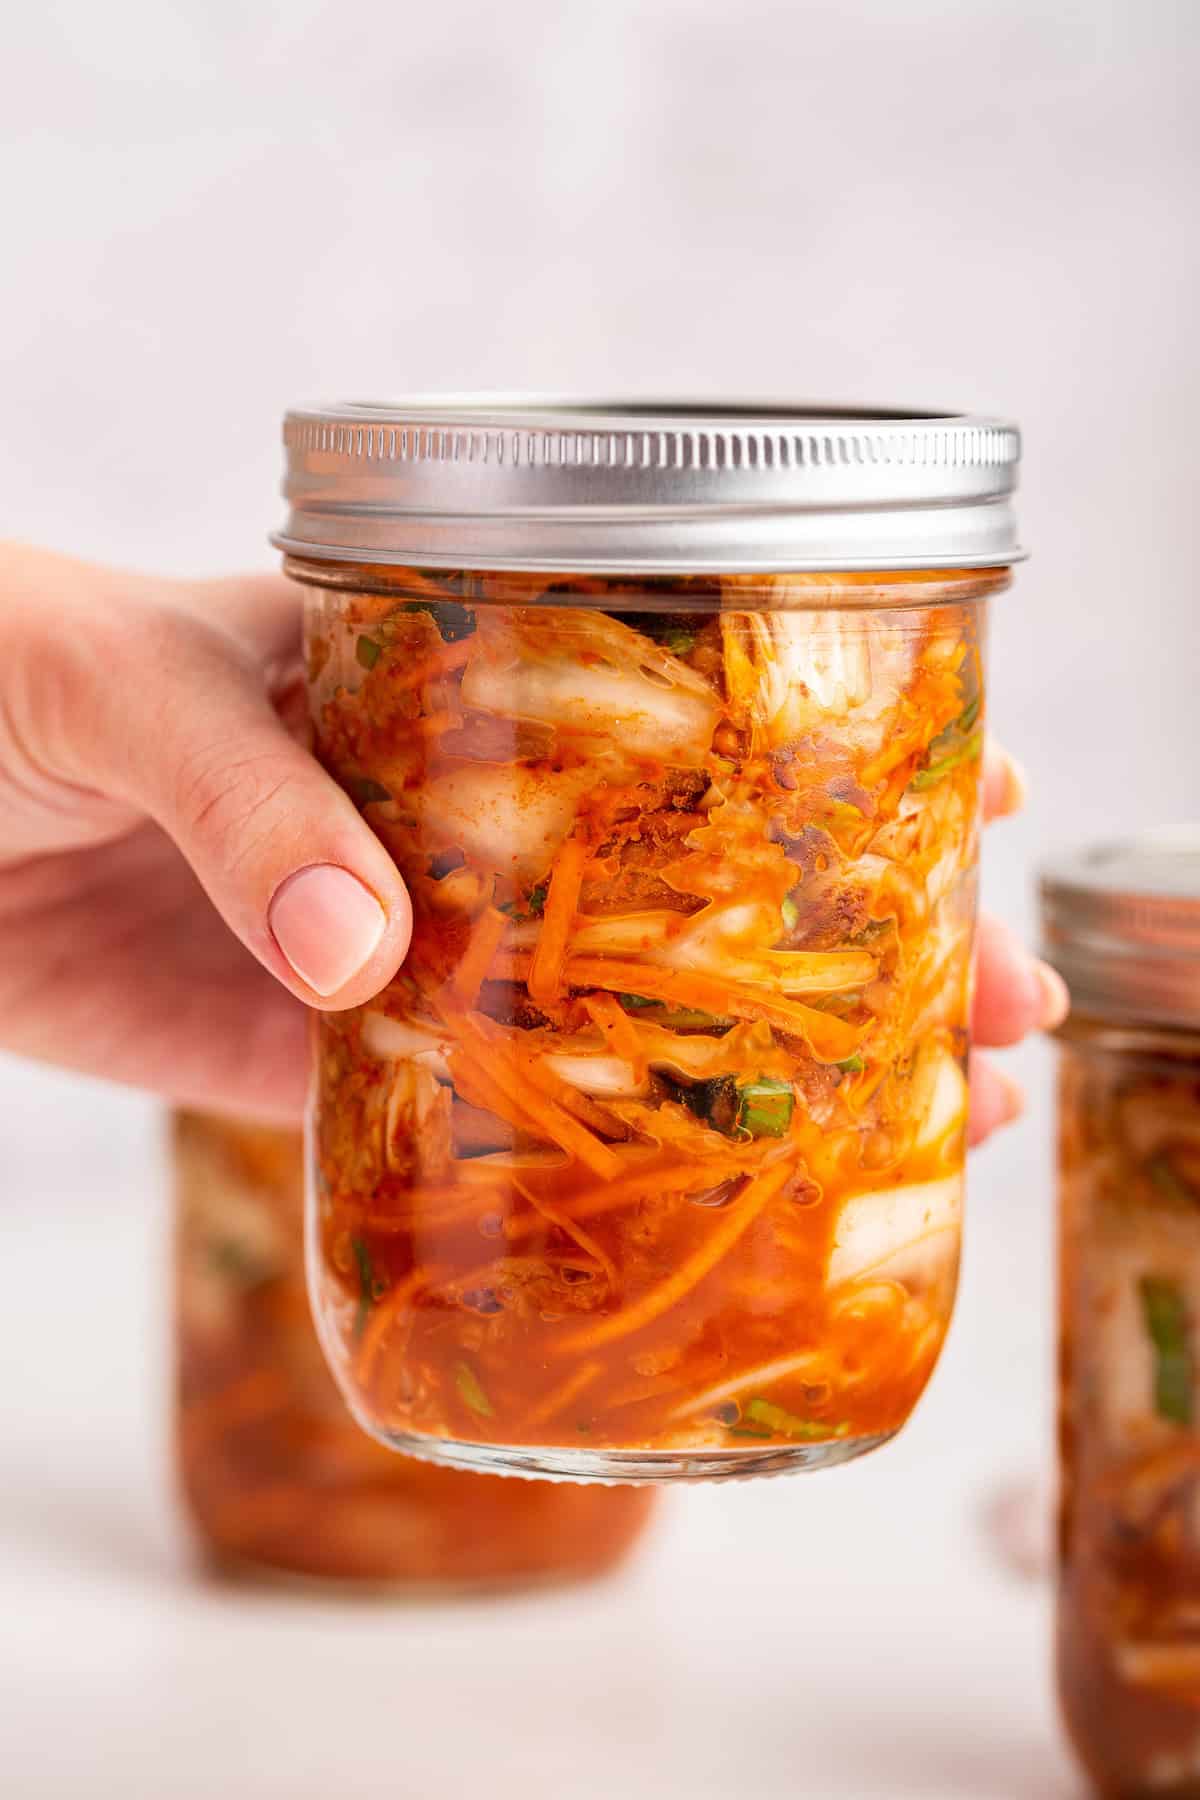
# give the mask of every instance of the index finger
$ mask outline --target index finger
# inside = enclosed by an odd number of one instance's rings
[[[198,618],[207,628],[220,627],[243,647],[260,666],[286,664],[300,655],[302,608],[301,591],[295,582],[280,573],[264,572],[176,584],[175,597],[180,609]]]

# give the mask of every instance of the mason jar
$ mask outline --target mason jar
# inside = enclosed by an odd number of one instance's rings
[[[967,1100],[965,1070],[984,719],[984,617],[1017,552],[1010,501],[1019,446],[1014,428],[992,420],[668,405],[479,405],[342,408],[287,416],[285,566],[306,594],[308,672],[316,752],[391,851],[410,888],[416,925],[406,966],[371,1004],[317,1021],[309,1274],[326,1353],[356,1417],[386,1444],[453,1466],[626,1482],[825,1468],[886,1442],[905,1421],[933,1370],[950,1318],[958,1262]]]
[[[1066,858],[1043,877],[1044,950],[1072,987],[1073,1014],[1060,1030],[1059,1149],[1060,1241],[1060,1551],[1057,1609],[1059,1695],[1068,1732],[1098,1792],[1110,1796],[1200,1796],[1200,1296],[1200,828],[1154,833]]]
[[[181,1493],[198,1539],[213,1562],[235,1569],[423,1590],[534,1583],[599,1575],[619,1562],[643,1531],[653,1496],[636,1488],[607,1489],[469,1475],[392,1454],[360,1431],[347,1414],[317,1346],[305,1289],[302,1235],[303,1154],[299,1133],[183,1111],[172,1118],[172,1143],[176,1196],[176,1448]]]

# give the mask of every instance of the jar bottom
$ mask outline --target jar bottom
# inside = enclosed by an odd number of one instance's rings
[[[772,1445],[759,1449],[715,1450],[688,1452],[621,1449],[598,1450],[570,1447],[527,1447],[479,1444],[375,1429],[374,1435],[394,1450],[419,1459],[461,1470],[543,1480],[612,1485],[642,1485],[737,1479],[816,1471],[849,1462],[886,1444],[897,1434],[893,1431],[857,1438],[798,1445]]]
[[[412,1577],[399,1574],[337,1575],[297,1569],[264,1557],[239,1554],[206,1546],[197,1552],[194,1565],[198,1574],[213,1583],[227,1586],[232,1590],[259,1590],[306,1601],[324,1598],[364,1604],[410,1602],[415,1606],[489,1599],[506,1599],[593,1584],[612,1575],[626,1559],[623,1552],[600,1564],[571,1564],[536,1572],[512,1571],[461,1577]]]

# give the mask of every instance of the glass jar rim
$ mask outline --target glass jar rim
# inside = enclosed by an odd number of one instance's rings
[[[325,560],[588,573],[747,573],[1004,567],[1022,558],[1012,504],[1021,445],[1017,427],[1004,419],[938,411],[719,400],[573,399],[502,395],[429,397],[292,410],[284,419],[286,524],[271,540],[287,553]]]
[[[1200,826],[1181,824],[1067,852],[1044,867],[1040,878],[1043,954],[1063,974],[1077,1006],[1099,1017],[1200,1029]]]

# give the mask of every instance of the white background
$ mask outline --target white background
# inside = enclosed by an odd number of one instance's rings
[[[453,387],[748,393],[1001,411],[1025,427],[1022,527],[1034,556],[994,615],[992,720],[1034,774],[1028,815],[993,832],[984,882],[992,906],[1029,930],[1035,864],[1060,843],[1199,814],[1195,469],[1199,12],[1185,0],[782,4],[680,0],[435,5],[38,0],[5,26],[2,145],[0,531],[87,554],[185,573],[269,562],[264,533],[278,522],[278,416],[288,402]],[[0,1062],[0,1572],[0,1756],[17,1800],[80,1795],[666,1795],[1050,1797],[1073,1791],[1052,1727],[1045,1595],[1004,1572],[982,1530],[989,1494],[1044,1467],[1049,1423],[1051,1205],[1046,1051],[1034,1045],[1011,1060],[1033,1090],[1029,1121],[976,1158],[961,1314],[933,1390],[901,1444],[843,1475],[683,1495],[628,1581],[593,1594],[447,1612],[366,1610],[214,1594],[190,1579],[172,1533],[161,1455],[164,1213],[152,1106],[104,1087]]]

